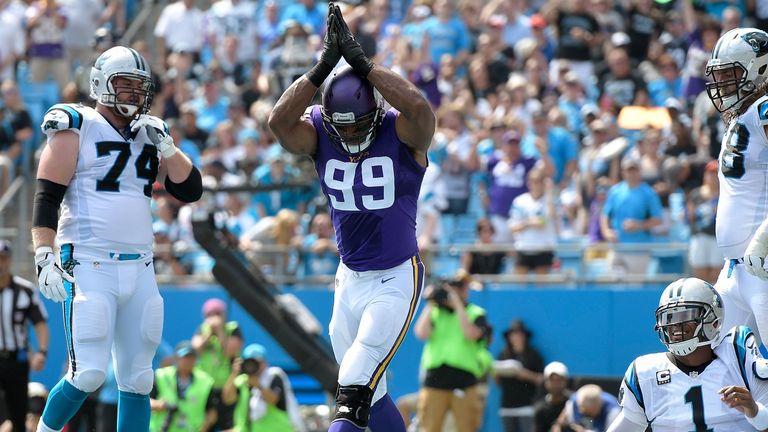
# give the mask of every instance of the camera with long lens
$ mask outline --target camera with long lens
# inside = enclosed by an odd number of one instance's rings
[[[254,375],[258,373],[261,365],[261,361],[254,359],[245,359],[242,364],[242,371],[246,374],[250,375]]]
[[[449,286],[455,289],[459,289],[463,286],[460,280],[440,279],[435,283],[434,288],[430,294],[426,299],[435,302],[437,306],[448,310],[453,310],[453,307],[450,305],[448,293],[446,287]]]

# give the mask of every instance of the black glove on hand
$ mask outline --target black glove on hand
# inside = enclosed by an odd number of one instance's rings
[[[332,8],[336,16],[335,23],[338,27],[338,42],[343,56],[348,63],[359,76],[366,77],[374,67],[374,63],[366,56],[361,46],[355,39],[343,18],[340,9],[337,5],[333,5]]]
[[[319,88],[334,69],[341,57],[341,53],[338,41],[338,26],[336,22],[336,18],[333,12],[333,5],[329,3],[329,11],[327,19],[327,24],[326,33],[323,42],[323,49],[319,61],[306,75],[312,84]]]

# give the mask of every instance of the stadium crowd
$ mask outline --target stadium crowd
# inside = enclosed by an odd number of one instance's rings
[[[344,5],[346,20],[371,59],[407,77],[423,91],[438,115],[438,128],[429,155],[430,164],[421,190],[417,228],[425,262],[432,255],[432,274],[453,275],[459,267],[472,274],[529,273],[547,274],[560,265],[558,248],[563,245],[630,245],[613,254],[595,246],[590,254],[628,272],[646,274],[652,261],[646,243],[688,243],[688,263],[693,274],[712,283],[724,260],[715,247],[714,221],[718,195],[716,160],[724,126],[706,94],[704,67],[720,34],[737,26],[765,27],[768,22],[768,0],[660,0],[370,0],[357,6]],[[174,140],[203,172],[205,185],[213,189],[248,185],[269,187],[264,192],[215,192],[193,205],[183,205],[158,189],[155,204],[156,273],[168,275],[209,274],[213,262],[195,245],[190,218],[196,208],[216,209],[233,240],[269,275],[333,275],[339,262],[332,226],[309,161],[283,152],[266,126],[271,107],[288,85],[312,67],[320,50],[327,5],[317,0],[211,1],[181,0],[164,6],[154,28],[154,40],[132,40],[132,46],[151,62],[157,90],[151,113],[167,120]],[[135,16],[139,5],[113,0],[0,0],[0,190],[5,191],[16,174],[34,165],[25,154],[34,154],[42,140],[37,127],[47,106],[59,101],[89,104],[88,76],[94,57],[113,45]],[[554,422],[570,396],[556,377],[567,378],[567,368],[560,363],[547,368],[539,357],[519,386],[543,381],[559,406],[547,407],[553,398],[540,400],[549,422]],[[458,244],[479,246],[442,265],[440,248]],[[533,357],[523,343],[510,340],[504,359],[520,357],[521,366]],[[508,401],[507,409],[523,408],[527,422],[534,413],[533,395],[528,400]],[[591,387],[578,401],[600,399],[601,393]],[[510,245],[485,251],[483,245]]]
[[[418,225],[420,245],[425,249],[458,244],[510,244],[509,252],[468,252],[460,259],[434,261],[433,274],[451,274],[460,266],[476,274],[547,272],[558,266],[558,244],[689,242],[690,270],[709,280],[722,261],[712,251],[717,190],[712,161],[719,151],[722,123],[704,91],[704,66],[719,35],[738,25],[760,25],[768,14],[765,1],[552,0],[548,1],[480,0],[373,0],[345,8],[350,26],[371,58],[408,78],[425,93],[438,115],[438,130],[429,153],[430,167],[422,188]],[[319,51],[327,5],[316,0],[221,0],[212,4],[187,0],[165,5],[154,27],[154,41],[135,40],[132,45],[151,62],[157,92],[151,112],[168,120],[174,139],[204,172],[206,186],[214,188],[249,184],[274,188],[263,192],[220,192],[195,205],[223,210],[230,233],[270,273],[304,276],[333,273],[338,260],[324,203],[307,161],[282,152],[265,124],[273,102],[290,83],[312,66]],[[92,58],[113,44],[137,9],[115,1],[103,6],[99,0],[55,0],[36,2],[5,0],[1,6],[0,64],[4,78],[0,158],[3,191],[18,168],[25,149],[38,149],[41,100],[90,103],[87,77]],[[211,264],[195,245],[190,226],[191,209],[160,193],[155,201],[159,273],[175,275],[209,273]],[[649,268],[648,248],[636,253],[610,253],[611,267],[642,274]],[[300,183],[303,187],[273,187]]]

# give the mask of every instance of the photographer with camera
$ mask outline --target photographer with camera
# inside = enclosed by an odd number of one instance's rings
[[[176,345],[176,364],[158,369],[155,374],[154,386],[150,394],[150,403],[152,414],[150,421],[150,431],[155,432],[207,432],[216,423],[217,415],[215,400],[212,396],[212,392],[214,381],[208,374],[196,367],[197,355],[190,341],[183,341]]]
[[[461,432],[475,431],[480,423],[483,406],[478,393],[478,382],[488,372],[487,351],[487,338],[490,332],[485,310],[468,302],[469,286],[470,279],[468,273],[461,270],[453,280],[441,280],[426,289],[425,297],[428,301],[415,325],[415,335],[425,342],[421,365],[426,374],[418,402],[418,422],[424,432],[441,432],[447,411],[451,411],[456,420],[456,431]]]
[[[235,430],[239,432],[303,432],[304,428],[298,409],[298,404],[292,391],[287,375],[281,368],[273,366],[269,367],[266,358],[266,350],[261,344],[250,344],[243,351],[242,358],[236,359],[232,366],[232,372],[226,382],[222,391],[222,400],[228,404],[235,404],[234,419]]]

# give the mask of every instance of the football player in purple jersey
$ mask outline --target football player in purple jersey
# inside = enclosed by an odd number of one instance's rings
[[[429,103],[414,85],[391,71],[372,63],[347,27],[338,6],[331,3],[321,57],[313,69],[295,81],[279,99],[270,116],[269,127],[288,152],[313,157],[323,192],[328,199],[341,261],[336,274],[334,306],[329,329],[335,356],[340,366],[334,419],[329,430],[333,432],[364,430],[367,426],[373,431],[405,431],[403,421],[386,389],[385,371],[405,336],[418,306],[423,285],[424,267],[419,258],[415,232],[416,204],[427,161],[427,153],[435,128],[435,117]],[[314,95],[324,82],[321,105],[310,106]],[[343,55],[349,66],[333,70]],[[383,98],[394,108],[385,111]]]

